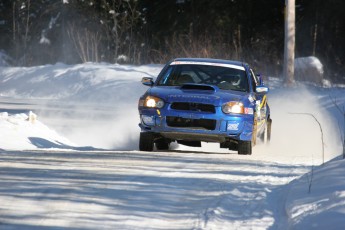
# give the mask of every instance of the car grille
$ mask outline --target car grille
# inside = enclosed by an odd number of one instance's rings
[[[204,112],[211,113],[215,113],[215,109],[214,105],[209,104],[191,103],[179,102],[175,102],[171,104],[171,109],[178,110],[191,111]]]
[[[173,127],[185,128],[198,129],[215,130],[216,126],[216,120],[210,119],[195,119],[183,118],[179,117],[167,116],[166,118],[166,122],[168,126]]]

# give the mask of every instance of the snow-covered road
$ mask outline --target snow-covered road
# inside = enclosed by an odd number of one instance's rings
[[[149,153],[132,151],[128,152],[110,152],[41,151],[29,152],[25,151],[11,152],[0,152],[0,198],[1,202],[0,213],[0,229],[122,229],[269,229],[279,229],[279,217],[284,208],[284,203],[279,196],[280,187],[310,169],[306,166],[266,162],[234,154],[204,153],[189,151],[178,151]]]

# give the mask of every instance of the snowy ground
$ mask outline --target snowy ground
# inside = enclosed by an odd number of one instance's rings
[[[291,90],[282,89],[278,80],[270,78],[267,82],[271,89],[269,97],[273,121],[273,135],[271,146],[257,145],[252,156],[239,156],[233,152],[221,150],[215,144],[204,144],[202,149],[177,146],[175,151],[146,153],[138,151],[138,126],[137,99],[147,88],[140,83],[141,76],[156,76],[162,67],[158,65],[138,66],[126,66],[88,63],[71,66],[61,64],[24,68],[0,67],[0,203],[0,229],[308,229],[344,229],[345,222],[345,161],[338,157],[342,153],[341,136],[343,125],[342,114],[336,109],[335,101],[341,110],[345,105],[345,88],[337,86],[326,88],[301,85]],[[322,125],[324,141],[324,153],[322,149],[321,134],[318,124],[311,116],[293,113],[312,113]],[[29,114],[30,109],[35,115]]]

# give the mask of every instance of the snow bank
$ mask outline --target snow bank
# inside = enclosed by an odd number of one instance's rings
[[[139,118],[137,108],[138,98],[149,88],[141,84],[141,77],[156,77],[163,65],[153,65],[137,66],[100,63],[88,63],[76,65],[59,64],[31,67],[0,68],[0,96],[13,99],[6,104],[15,103],[15,99],[20,101],[16,104],[35,104],[34,109],[44,123],[78,145],[83,146],[91,145],[98,148],[117,149],[137,149],[139,126],[138,128]]]
[[[47,148],[59,148],[57,149],[65,148],[72,149],[76,146],[72,142],[61,136],[40,122],[35,114],[31,112],[28,114],[23,114],[25,113],[11,115],[6,112],[2,112],[4,113],[0,113],[0,137],[1,143],[0,148],[4,149],[13,150],[22,150],[24,149],[29,150]]]
[[[297,230],[301,229],[340,229],[340,226],[345,226],[345,182],[345,160],[336,159],[316,168],[313,172],[308,173],[301,178],[289,184],[286,202],[286,210],[289,220],[289,229],[293,229]],[[308,192],[310,187],[310,193]]]
[[[117,64],[97,63],[99,64],[91,63],[81,64],[72,66],[59,63],[58,64],[32,67],[27,67],[5,68],[0,69],[0,96],[16,98],[46,99],[65,100],[72,100],[75,102],[111,103],[115,104],[118,100],[126,100],[133,95],[137,96],[136,92],[143,91],[145,87],[140,83],[140,79],[146,76],[155,77],[162,67],[161,65],[151,65],[135,67],[130,65],[122,66]],[[131,84],[130,89],[126,86]]]
[[[295,67],[295,79],[297,80],[314,83],[321,85],[322,85],[323,81],[324,75],[323,65],[322,64],[318,58],[313,56],[308,56],[310,57],[304,57],[296,58],[294,63]]]

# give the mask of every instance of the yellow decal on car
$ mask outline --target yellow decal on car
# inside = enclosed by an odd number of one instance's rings
[[[264,108],[262,107],[266,106],[267,99],[265,94],[260,105],[260,108]]]

